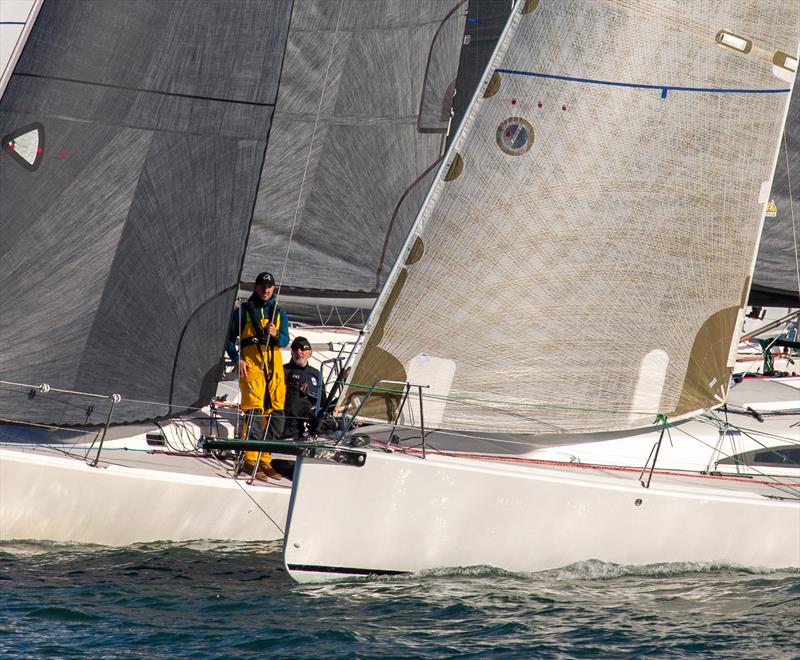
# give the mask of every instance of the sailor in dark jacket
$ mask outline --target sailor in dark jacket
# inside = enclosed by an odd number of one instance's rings
[[[317,412],[317,404],[325,399],[325,394],[320,372],[315,368],[309,365],[309,359],[312,354],[312,348],[306,337],[297,336],[291,344],[291,360],[284,365],[286,388],[285,412],[286,418],[284,437],[301,437],[306,431],[310,420]]]

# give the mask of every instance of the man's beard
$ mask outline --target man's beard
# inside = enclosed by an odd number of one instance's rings
[[[309,361],[307,357],[303,356],[301,357],[297,356],[293,356],[292,360],[296,365],[303,368],[307,366]]]

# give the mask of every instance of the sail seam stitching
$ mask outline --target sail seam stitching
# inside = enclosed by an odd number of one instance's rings
[[[239,272],[237,278],[237,283],[241,283],[242,276],[244,269],[244,264],[250,237],[256,206],[258,202],[261,180],[263,179],[267,153],[272,129],[274,122],[274,113],[273,113],[266,131],[264,148],[255,189],[252,206],[250,214],[250,219],[244,239],[244,244],[242,248]],[[276,105],[280,88],[280,81],[282,77],[289,37],[291,30],[291,25],[294,8],[294,0],[289,11],[289,18],[287,22],[286,33],[280,65],[278,73],[278,85],[276,89]]]
[[[75,79],[71,78],[30,73],[18,73],[14,72],[14,77],[18,76],[52,80],[101,87],[168,96],[172,96],[189,99],[263,107],[275,107],[275,103],[267,103],[255,101],[249,101],[237,99],[227,99],[209,96],[188,94],[176,92],[172,92],[157,90],[151,90],[143,88],[92,81]]]
[[[312,154],[314,142],[318,127],[322,108],[324,102],[326,89],[340,26],[342,12],[344,0],[341,0],[335,28],[334,32],[324,79],[322,85],[318,107],[309,145],[303,173],[298,194],[297,202],[289,235],[280,279],[278,283],[278,290],[276,294],[276,303],[280,296],[281,286],[284,278],[295,229],[303,197],[304,185],[306,180]]]

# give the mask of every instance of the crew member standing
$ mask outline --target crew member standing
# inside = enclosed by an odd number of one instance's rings
[[[239,307],[233,316],[226,348],[228,355],[237,366],[241,397],[241,408],[245,415],[246,429],[242,435],[249,440],[273,440],[282,437],[284,429],[285,378],[280,348],[287,346],[289,342],[288,323],[285,313],[277,304],[275,279],[270,272],[262,272],[256,277],[253,295]],[[272,468],[270,452],[263,452],[256,477],[280,479],[281,475]],[[245,452],[245,469],[252,472],[259,453],[254,451]],[[235,349],[238,337],[240,350]]]

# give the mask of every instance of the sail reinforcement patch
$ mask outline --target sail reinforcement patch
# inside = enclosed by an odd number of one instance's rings
[[[453,159],[446,175],[445,174],[444,180],[449,182],[457,178],[462,173],[464,166],[464,161],[462,157],[459,153],[456,153]]]
[[[533,144],[534,138],[534,130],[530,123],[521,117],[510,117],[502,122],[498,127],[496,137],[497,143],[501,150],[507,154],[515,156],[521,155],[527,152]]]
[[[715,40],[719,44],[746,54],[749,53],[752,48],[752,41],[740,36],[726,30],[720,30],[717,34]]]
[[[773,74],[782,80],[790,84],[792,83],[798,67],[798,62],[797,58],[791,56],[781,51],[776,51],[772,59],[773,67]]]
[[[44,126],[40,123],[36,122],[27,125],[4,136],[0,142],[0,149],[11,156],[13,160],[29,171],[35,171],[41,163],[44,147]]]
[[[483,97],[486,98],[490,98],[496,94],[499,90],[501,85],[501,79],[500,75],[496,72],[494,72],[491,77],[485,89]]]

